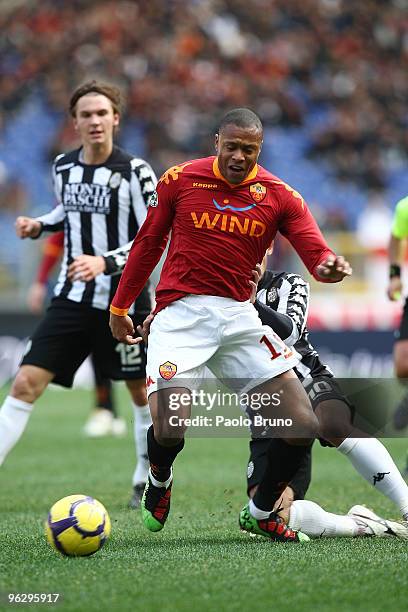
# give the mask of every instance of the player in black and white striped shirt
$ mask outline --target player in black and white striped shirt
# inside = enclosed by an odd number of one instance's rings
[[[57,231],[64,228],[65,234],[63,263],[54,294],[96,308],[106,310],[117,288],[120,276],[111,276],[122,271],[134,237],[146,217],[148,200],[155,188],[156,178],[151,168],[144,160],[133,157],[114,145],[108,159],[102,164],[84,164],[82,148],[57,157],[53,165],[54,187],[59,204],[53,211],[37,219],[42,225],[41,231]],[[104,256],[104,275],[100,275],[86,283],[82,282],[81,275],[86,272],[87,256]],[[150,299],[146,287],[136,305],[136,310],[141,307],[144,311]],[[77,265],[69,270],[69,266],[78,256]]]
[[[108,307],[114,294],[133,239],[146,216],[149,197],[154,191],[157,180],[151,168],[144,160],[133,157],[113,144],[113,136],[120,120],[120,93],[117,88],[93,81],[78,88],[70,100],[70,111],[82,145],[78,150],[58,156],[53,165],[54,182],[58,205],[51,212],[36,219],[19,217],[15,225],[20,238],[37,238],[44,232],[64,231],[64,257],[60,275],[54,292],[55,296],[44,319],[33,335],[19,371],[0,412],[0,465],[23,433],[34,403],[51,381],[70,388],[76,370],[91,352],[103,375],[114,380],[125,380],[133,399],[138,462],[133,481],[136,496],[142,493],[147,474],[146,430],[151,423],[145,388],[145,347],[122,345],[112,338],[108,325]],[[149,293],[146,287],[134,306],[133,317],[136,325],[142,322],[151,310]]]
[[[408,487],[387,450],[379,440],[363,436],[352,424],[353,407],[341,391],[330,368],[321,362],[318,353],[309,341],[309,333],[306,326],[310,295],[308,283],[298,274],[264,271],[259,281],[254,305],[263,323],[270,326],[288,346],[293,346],[302,358],[294,370],[302,381],[320,425],[320,437],[347,457],[360,475],[397,505],[404,519],[408,519]],[[335,515],[328,516],[321,508],[312,502],[297,504],[295,503],[293,512],[284,518],[291,528],[313,535],[320,534],[324,526],[331,535],[355,535],[353,523]],[[268,445],[276,443],[272,433],[265,430],[254,431],[255,436],[250,443],[250,458],[247,475],[247,492],[252,497],[262,477],[265,466],[264,458]],[[310,483],[310,454],[290,484],[295,500],[302,500]],[[364,511],[359,505],[350,511],[353,517],[357,507],[360,513]],[[366,514],[365,519],[372,520],[372,515]],[[408,537],[407,529],[401,537]],[[385,535],[381,530],[376,535]]]

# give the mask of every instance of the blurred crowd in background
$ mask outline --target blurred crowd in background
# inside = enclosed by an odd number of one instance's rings
[[[408,115],[406,103],[408,96],[408,0],[208,0],[41,0],[0,3],[0,218],[1,225],[0,266],[19,266],[19,247],[13,241],[10,219],[21,213],[40,214],[53,205],[49,168],[53,155],[77,146],[66,108],[72,89],[85,80],[96,77],[118,84],[126,96],[126,110],[119,140],[131,151],[148,159],[158,174],[167,167],[185,159],[212,154],[214,129],[223,112],[235,106],[249,106],[261,116],[266,129],[262,162],[272,171],[304,193],[324,230],[357,231],[357,240],[376,250],[385,248],[393,204],[407,193]]]

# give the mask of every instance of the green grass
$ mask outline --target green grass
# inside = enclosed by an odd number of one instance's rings
[[[59,610],[97,611],[114,610],[178,611],[191,610],[268,610],[273,609],[378,611],[407,609],[408,545],[400,541],[364,539],[317,540],[308,545],[284,546],[248,537],[237,529],[237,515],[245,500],[245,477],[247,446],[245,439],[190,439],[177,462],[171,515],[165,529],[157,535],[144,531],[138,512],[127,509],[134,459],[134,449],[131,433],[124,439],[87,440],[81,436],[80,429],[88,414],[91,398],[86,391],[49,391],[37,405],[27,431],[0,471],[0,610],[10,609],[4,595],[9,592],[60,593],[62,600],[58,605]],[[113,525],[112,536],[107,545],[93,557],[74,559],[61,557],[47,545],[43,532],[43,524],[50,506],[58,499],[71,493],[85,493],[100,499],[109,510]],[[315,445],[314,481],[308,495],[330,511],[345,512],[355,503],[364,503],[391,517],[398,517],[395,507],[355,474],[345,459],[332,449],[323,449]],[[386,444],[399,464],[403,464],[406,448],[405,440],[393,440]],[[120,391],[121,412],[131,419],[126,394]],[[29,605],[30,610],[44,609],[45,605]]]

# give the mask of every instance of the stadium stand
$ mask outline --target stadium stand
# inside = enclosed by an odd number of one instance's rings
[[[259,113],[267,127],[262,161],[274,172],[293,185],[305,196],[324,231],[353,231],[374,190],[390,207],[408,191],[408,176],[405,169],[408,148],[405,104],[408,86],[403,74],[406,55],[406,0],[348,3],[341,0],[252,0],[199,0],[188,2],[87,0],[44,0],[40,4],[29,0],[0,5],[0,127],[2,144],[0,158],[9,181],[18,183],[27,194],[26,213],[41,214],[54,204],[48,164],[55,153],[71,147],[73,140],[63,105],[74,85],[92,76],[115,81],[127,91],[127,112],[119,139],[125,147],[148,158],[157,172],[181,160],[207,154],[212,148],[212,134],[220,113],[233,106],[249,106]],[[0,210],[1,227],[10,226],[9,213]],[[9,265],[0,252],[2,270]],[[15,252],[26,248],[13,242]]]

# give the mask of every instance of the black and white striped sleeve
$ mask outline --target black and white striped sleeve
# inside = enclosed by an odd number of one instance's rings
[[[133,241],[132,241],[118,248],[111,251],[107,252],[103,255],[105,262],[105,269],[104,274],[110,276],[114,276],[122,273],[127,261],[128,257]]]
[[[130,163],[131,167],[130,186],[131,205],[133,208],[139,229],[146,218],[150,198],[155,191],[157,183],[157,178],[153,170],[149,164],[141,159],[133,158]],[[104,257],[106,266],[105,271],[105,275],[114,275],[121,274],[125,266],[133,241],[132,241],[112,251],[105,253]]]
[[[40,235],[44,232],[56,232],[60,231],[64,229],[64,225],[65,213],[63,205],[59,204],[50,212],[35,219],[41,223],[41,230]]]
[[[131,169],[130,188],[132,203],[137,222],[140,228],[146,218],[149,201],[155,191],[157,183],[157,178],[152,168],[148,163],[141,159],[131,159]]]
[[[306,326],[309,306],[310,292],[309,284],[303,278],[297,274],[289,273],[284,276],[279,291],[279,301],[276,309],[278,313],[284,314],[290,317],[294,323],[292,333],[285,341],[286,344],[293,345],[301,336]]]
[[[44,232],[50,232],[52,233],[60,231],[64,229],[64,225],[65,213],[63,205],[61,204],[62,200],[62,180],[61,176],[56,169],[58,161],[64,157],[64,153],[55,158],[52,168],[52,177],[54,190],[58,204],[51,212],[36,218],[36,220],[41,222],[42,226],[39,236]]]

